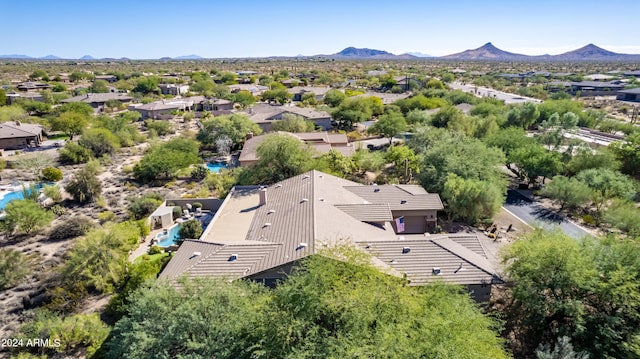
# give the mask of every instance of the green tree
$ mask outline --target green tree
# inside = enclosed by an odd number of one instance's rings
[[[443,189],[442,196],[447,205],[447,212],[450,220],[460,220],[472,225],[486,219],[491,219],[501,208],[504,198],[503,189],[496,184],[487,181],[483,181],[472,179],[464,179],[451,172],[448,176]]]
[[[137,243],[141,234],[138,226],[132,222],[124,222],[119,224],[112,224],[105,227],[92,230],[87,233],[85,237],[76,241],[73,247],[68,253],[68,258],[63,265],[60,271],[60,277],[61,283],[77,283],[88,290],[109,293],[122,284],[126,276],[129,260],[129,252]]]
[[[586,169],[599,168],[614,170],[615,171],[620,169],[621,164],[616,158],[615,154],[608,148],[603,148],[599,149],[594,152],[591,148],[586,148],[582,149],[579,149],[577,154],[574,155],[569,161],[566,166],[566,173],[569,175],[574,175]]]
[[[193,219],[188,221],[183,222],[180,226],[179,231],[180,243],[186,239],[199,239],[203,232],[201,224],[198,220]]]
[[[536,104],[529,102],[512,108],[509,112],[507,116],[507,122],[510,126],[521,127],[525,130],[529,129],[536,121],[540,116],[540,112]]]
[[[161,177],[169,178],[173,178],[179,170],[184,169],[201,161],[198,156],[199,144],[195,141],[184,138],[175,138],[166,142],[153,147],[149,151],[134,167],[134,175],[138,181],[145,182],[152,181]]]
[[[282,120],[273,122],[272,127],[273,131],[280,131],[296,133],[305,132],[312,132],[315,128],[315,124],[309,120],[305,120],[302,116],[291,114],[284,114]]]
[[[112,155],[120,146],[120,140],[111,131],[105,128],[91,128],[83,132],[78,144],[90,150],[95,157],[99,158],[105,155]]]
[[[89,104],[82,102],[68,102],[70,103],[65,103],[57,107],[56,108],[56,113],[61,114],[67,112],[72,112],[81,114],[88,118],[94,114],[94,110]]]
[[[164,198],[162,195],[155,193],[148,193],[140,197],[130,199],[129,210],[134,220],[139,220],[149,216],[164,202]]]
[[[513,348],[516,357],[525,357],[540,345],[554,345],[558,338],[567,336],[578,351],[586,351],[591,357],[604,358],[634,357],[638,355],[638,339],[640,324],[640,306],[638,276],[638,243],[609,239],[598,239],[587,237],[577,241],[560,232],[548,232],[537,230],[506,247],[503,260],[510,283],[509,300],[505,312],[507,319],[506,335],[514,338],[514,342],[520,344]]]
[[[160,136],[164,136],[175,133],[175,130],[171,122],[162,120],[153,120],[149,119],[145,121],[145,125],[149,131],[153,130]]]
[[[6,94],[6,90],[4,89],[0,89],[0,106],[6,106],[7,102]]]
[[[539,177],[543,177],[542,182],[544,185],[546,177],[551,177],[561,172],[562,168],[562,164],[559,153],[547,151],[542,145],[535,144],[519,148],[512,152],[509,157],[517,167],[517,169],[510,168],[522,179],[526,179],[529,184],[536,183]]]
[[[162,283],[150,288],[143,288],[133,295],[128,315],[116,324],[109,346],[109,358],[158,356],[236,358],[268,357],[297,358],[321,357],[348,358],[354,357],[443,358],[508,357],[496,332],[497,322],[483,315],[476,305],[456,287],[440,284],[429,285],[422,288],[408,286],[400,279],[384,274],[353,253],[342,254],[349,263],[318,256],[312,257],[273,291],[268,291],[258,285],[240,281],[204,280],[182,281],[180,290]]]
[[[11,232],[16,231],[19,233],[30,234],[39,230],[49,225],[54,218],[54,214],[46,210],[41,208],[38,204],[30,200],[26,199],[24,200],[14,200],[7,204],[5,208],[6,216],[4,220],[6,225]]]
[[[505,161],[504,155],[499,149],[488,147],[478,140],[455,134],[434,141],[432,146],[424,152],[419,179],[421,184],[430,192],[441,193],[449,174],[453,173],[464,179],[490,182],[502,188],[506,185],[505,180],[499,168]]]
[[[620,171],[624,173],[635,177],[636,178],[640,178],[640,131],[627,136],[624,142],[621,141],[612,143],[609,147],[613,152],[622,165]]]
[[[331,150],[315,159],[313,166],[314,169],[344,178],[350,176],[355,172],[356,168],[355,164],[352,158],[345,155],[334,149]]]
[[[401,132],[406,130],[407,124],[404,117],[401,113],[395,112],[390,112],[383,115],[378,118],[378,120],[367,130],[371,133],[377,134],[388,138],[390,144],[392,143],[393,137]]]
[[[323,100],[324,103],[332,107],[337,107],[348,97],[342,91],[333,89],[327,92]]]
[[[566,208],[572,210],[577,209],[589,203],[592,197],[592,189],[584,183],[574,178],[570,178],[563,176],[555,176],[550,183],[545,186],[542,191],[542,195],[549,197],[555,202],[560,205],[560,211]]]
[[[355,97],[349,98],[343,101],[338,108],[333,111],[332,116],[334,120],[338,123],[338,127],[345,130],[351,130],[354,124],[357,123],[369,120],[374,116],[382,115],[384,112],[384,107],[381,100],[379,98],[371,96],[364,97]]]
[[[67,111],[68,112],[63,112],[59,115],[51,119],[51,126],[54,131],[61,131],[69,135],[70,139],[72,140],[74,136],[80,134],[87,127],[88,123],[88,117],[81,113],[77,112]]]
[[[277,89],[275,90],[268,90],[263,92],[261,96],[263,101],[270,103],[275,102],[281,105],[286,103],[290,101],[294,96],[284,89]]]
[[[99,80],[94,80],[94,81],[90,89],[91,93],[109,93],[110,91],[107,81],[98,79]]]
[[[94,171],[92,171],[87,165],[79,171],[75,173],[73,177],[65,187],[66,192],[70,194],[77,203],[89,203],[100,197],[102,190],[102,186]]]
[[[289,178],[307,171],[312,163],[312,152],[310,148],[298,139],[292,136],[283,134],[269,134],[264,140],[256,149],[258,160],[253,169],[258,172],[260,180],[256,183],[274,183]]]
[[[213,145],[220,137],[225,136],[231,139],[235,145],[243,144],[248,133],[252,133],[255,135],[260,135],[262,131],[260,127],[246,116],[242,115],[234,114],[214,117],[213,119],[207,120],[202,122],[202,126],[196,137],[203,145]]]
[[[585,184],[593,190],[593,201],[596,205],[598,213],[607,200],[614,198],[630,198],[636,193],[633,181],[625,175],[619,172],[606,169],[586,169],[577,174],[575,178]]]
[[[250,106],[256,102],[256,98],[248,91],[242,90],[238,92],[233,96],[233,101],[236,103],[240,104],[241,108],[246,108]]]
[[[0,290],[4,290],[12,287],[16,285],[30,273],[30,260],[22,252],[12,249],[4,248],[0,250]]]
[[[420,162],[419,158],[411,148],[405,145],[399,145],[397,146],[391,146],[385,154],[386,161],[393,164],[395,173],[403,178],[404,182],[408,182],[413,176],[419,172]]]
[[[136,92],[144,94],[148,94],[153,92],[157,89],[159,81],[158,77],[152,76],[146,76],[138,79],[136,85],[133,89],[133,92]]]
[[[75,164],[86,163],[92,158],[92,154],[91,150],[78,144],[74,142],[68,142],[59,152],[59,158],[58,158],[61,163],[68,163]]]

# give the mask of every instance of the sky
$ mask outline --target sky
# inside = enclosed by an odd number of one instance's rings
[[[303,0],[289,1],[267,0],[230,0],[224,1],[208,0],[105,0],[101,1],[83,0],[18,0],[3,2],[0,12],[0,23],[3,29],[3,39],[0,43],[0,55],[17,54],[40,57],[52,54],[64,58],[78,58],[87,55],[97,58],[114,58],[151,59],[195,54],[207,58],[284,56],[332,54],[350,46],[383,50],[396,54],[412,52],[441,56],[479,47],[488,42],[503,50],[527,55],[558,54],[592,43],[614,52],[640,54],[639,22],[640,0],[538,0],[484,1],[462,0],[368,0]]]

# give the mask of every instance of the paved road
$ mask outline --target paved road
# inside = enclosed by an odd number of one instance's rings
[[[454,89],[461,90],[465,92],[472,93],[478,97],[491,97],[496,98],[503,101],[507,104],[513,104],[530,102],[534,102],[538,103],[543,101],[532,98],[526,97],[516,94],[508,93],[484,87],[480,87],[472,85],[466,85],[456,82],[449,84]]]
[[[592,235],[587,231],[573,223],[568,221],[562,216],[546,208],[526,197],[514,190],[508,190],[506,202],[503,207],[530,225],[535,227],[537,226],[550,229],[554,229],[558,227],[568,235],[574,238],[579,238]]]

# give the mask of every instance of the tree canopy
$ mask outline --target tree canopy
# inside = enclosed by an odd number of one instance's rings
[[[228,115],[218,116],[202,122],[202,127],[197,135],[197,139],[204,145],[214,145],[218,139],[224,136],[232,140],[235,145],[242,144],[245,140],[248,133],[253,133],[253,135],[259,135],[263,132],[260,127],[246,116],[237,114]]]
[[[109,346],[109,358],[148,356],[160,357],[272,358],[354,357],[503,358],[508,357],[496,332],[497,322],[483,315],[471,299],[456,287],[440,284],[429,285],[423,288],[405,286],[401,279],[384,274],[354,254],[346,253],[347,263],[319,256],[305,260],[304,265],[273,291],[242,281],[229,282],[213,280],[182,281],[180,291],[165,284],[139,290],[134,296],[127,315],[117,323]]]

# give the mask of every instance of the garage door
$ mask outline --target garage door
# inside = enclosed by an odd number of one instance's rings
[[[426,233],[426,220],[424,216],[404,216],[405,228],[405,233]]]

